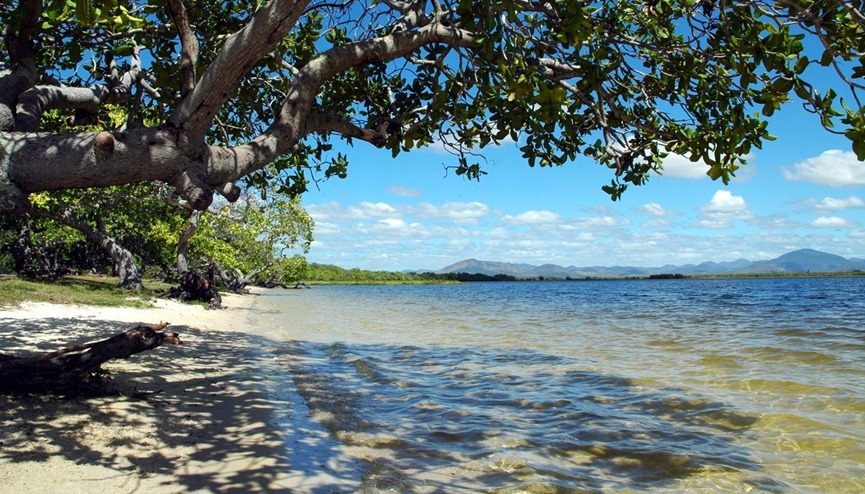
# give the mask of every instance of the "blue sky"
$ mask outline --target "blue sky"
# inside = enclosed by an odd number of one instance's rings
[[[584,266],[603,265],[653,266],[718,261],[770,259],[795,249],[810,248],[849,257],[865,257],[865,163],[857,162],[846,138],[825,132],[816,117],[803,111],[798,103],[789,103],[771,119],[769,129],[778,139],[755,151],[728,187],[705,176],[705,165],[673,157],[665,162],[665,173],[641,187],[631,186],[620,201],[612,202],[600,188],[612,178],[610,171],[585,158],[558,168],[529,168],[513,143],[487,151],[487,174],[478,183],[445,173],[444,166],[456,164],[453,157],[435,148],[413,151],[392,159],[390,153],[360,142],[348,150],[350,161],[348,178],[330,180],[304,194],[303,203],[316,221],[315,240],[307,257],[312,262],[379,270],[438,269],[464,259]]]

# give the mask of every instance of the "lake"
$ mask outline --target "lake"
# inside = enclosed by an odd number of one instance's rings
[[[351,457],[363,492],[792,492],[865,493],[865,277],[832,278],[634,280],[490,283],[411,286],[316,286],[308,290],[275,290],[259,297],[249,325],[274,340],[275,364],[285,372],[285,387],[300,397],[296,403]]]

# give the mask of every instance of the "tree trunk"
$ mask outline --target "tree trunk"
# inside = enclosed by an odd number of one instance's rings
[[[197,230],[200,217],[202,213],[201,211],[193,211],[190,216],[189,224],[188,225],[182,234],[178,242],[177,253],[177,267],[178,275],[182,277],[189,269],[188,259],[189,243]]]
[[[232,273],[222,268],[220,264],[210,259],[210,264],[226,287],[234,293],[241,294],[252,281],[257,276],[271,267],[273,263],[269,262],[263,266],[246,274],[235,268]]]
[[[50,391],[69,391],[87,384],[87,379],[105,362],[112,359],[124,359],[134,354],[154,349],[164,343],[182,344],[177,333],[162,332],[169,323],[162,323],[151,326],[138,326],[107,339],[63,349],[34,357],[24,358],[0,354],[0,390],[9,391],[41,392]]]
[[[142,278],[139,270],[135,263],[132,253],[126,249],[114,243],[111,249],[111,254],[115,264],[115,270],[120,279],[120,286],[127,289],[139,289],[143,288]]]

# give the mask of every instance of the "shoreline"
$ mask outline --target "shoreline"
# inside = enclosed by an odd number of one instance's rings
[[[114,360],[102,365],[112,388],[121,393],[115,396],[65,398],[46,395],[0,395],[0,485],[10,492],[34,492],[101,493],[142,492],[165,493],[230,491],[253,492],[351,492],[358,486],[362,473],[356,461],[346,456],[342,446],[309,417],[304,402],[294,390],[291,375],[272,357],[275,344],[247,325],[248,314],[255,309],[256,297],[268,291],[256,289],[249,295],[223,295],[224,309],[214,311],[169,300],[156,300],[156,307],[143,309],[25,303],[18,307],[0,309],[0,345],[5,353],[20,354],[26,350],[46,351],[111,336],[137,324],[173,323],[167,328],[180,334],[182,346],[165,346],[120,361]]]

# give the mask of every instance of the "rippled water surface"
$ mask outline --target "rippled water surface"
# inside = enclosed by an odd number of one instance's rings
[[[865,278],[804,278],[796,279],[676,280],[498,283],[431,286],[344,286],[280,291],[261,297],[251,324],[280,341],[279,358],[315,418],[367,465],[362,488],[368,492],[785,492],[865,493]]]

